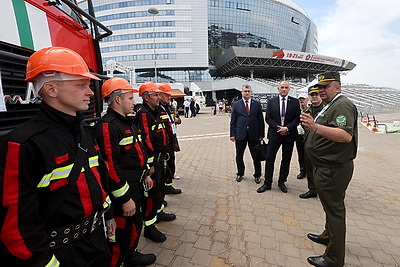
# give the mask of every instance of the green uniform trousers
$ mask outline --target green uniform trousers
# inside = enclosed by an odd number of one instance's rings
[[[314,166],[314,182],[322,205],[326,215],[326,223],[324,233],[328,233],[329,237],[329,242],[323,256],[328,263],[333,266],[344,266],[345,250],[346,220],[346,213],[344,201],[345,196],[345,192],[352,177],[354,168],[353,160],[334,166]]]
[[[313,171],[313,165],[311,160],[307,154],[306,150],[305,152],[304,150],[304,159],[305,169],[307,172],[307,176],[306,176],[308,184],[308,188],[310,192],[316,193],[316,189],[313,176],[314,176]]]

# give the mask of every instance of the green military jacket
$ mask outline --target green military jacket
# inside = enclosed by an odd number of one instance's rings
[[[350,134],[353,137],[350,143],[340,143],[329,140],[321,136],[314,132],[309,131],[306,135],[304,145],[305,145],[305,149],[313,164],[325,166],[335,166],[347,161],[352,160],[356,157],[357,151],[358,133],[357,116],[358,114],[355,105],[346,97],[342,95],[337,98],[317,119],[316,122],[322,125],[341,128]],[[313,117],[317,116],[319,112],[313,116]]]
[[[311,105],[312,106],[307,107],[303,112],[309,114],[314,118],[316,117],[316,116],[322,109],[322,108],[326,105],[322,102],[319,106],[315,107]]]

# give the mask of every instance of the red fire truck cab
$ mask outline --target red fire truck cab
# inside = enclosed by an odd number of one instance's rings
[[[104,77],[99,46],[99,40],[113,33],[94,18],[93,7],[90,0],[87,1],[88,11],[81,10],[74,0],[2,0],[0,12],[0,136],[21,124],[37,113],[41,100],[33,95],[31,86],[25,82],[25,73],[26,63],[30,55],[35,51],[45,47],[56,46],[69,48],[79,53],[85,60],[91,72],[100,77]],[[85,115],[89,117],[100,116],[102,106],[100,90],[101,82],[93,82],[92,89],[96,92],[90,109]]]

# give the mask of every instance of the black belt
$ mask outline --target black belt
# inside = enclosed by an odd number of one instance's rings
[[[49,232],[49,239],[50,241],[49,246],[54,249],[61,247],[70,243],[82,237],[87,234],[92,233],[96,229],[102,224],[102,216],[105,212],[96,212],[95,214],[86,218],[80,222],[71,224],[67,226],[60,227],[53,229]]]

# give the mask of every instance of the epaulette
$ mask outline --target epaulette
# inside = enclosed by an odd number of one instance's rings
[[[108,114],[107,114],[103,116],[100,122],[105,122],[109,123],[116,119],[116,117]]]
[[[36,135],[48,129],[48,125],[42,121],[37,119],[38,118],[32,118],[19,127],[18,127],[12,131],[7,135],[7,141],[9,141],[19,143],[24,143],[31,138]]]

